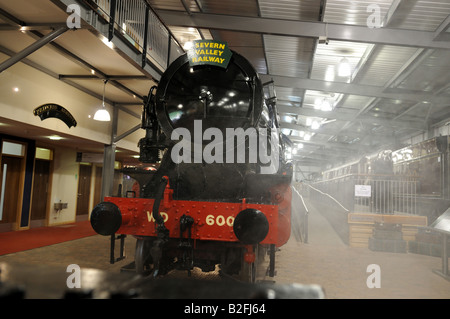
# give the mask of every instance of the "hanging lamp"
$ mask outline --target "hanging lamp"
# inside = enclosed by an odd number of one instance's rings
[[[103,97],[102,107],[98,110],[97,111],[94,116],[94,120],[98,121],[109,122],[111,119],[110,113],[108,111],[105,106],[105,95],[106,85],[108,81],[109,80],[105,80],[104,82]]]

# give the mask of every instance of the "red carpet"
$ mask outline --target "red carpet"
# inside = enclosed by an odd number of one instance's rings
[[[97,235],[91,226],[89,221],[83,221],[73,224],[48,227],[35,228],[30,230],[10,232],[0,233],[0,255],[3,255],[26,250],[37,248],[86,237],[90,236]]]

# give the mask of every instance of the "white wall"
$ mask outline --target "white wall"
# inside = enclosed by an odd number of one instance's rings
[[[66,148],[59,148],[54,151],[53,170],[53,176],[52,183],[49,222],[49,226],[53,225],[74,222],[76,218],[76,210],[78,183],[79,163],[76,162],[76,151]],[[68,203],[68,208],[61,211],[56,212],[53,207],[53,203],[59,203],[60,201],[63,203]]]
[[[87,116],[92,116],[101,104],[101,101],[85,93],[22,63],[18,63],[0,74],[0,116],[66,134],[106,144],[110,143],[110,136],[112,122],[97,122]],[[69,129],[65,123],[56,119],[48,119],[43,121],[32,113],[36,107],[50,103],[55,103],[64,107],[73,115],[77,122],[77,126]],[[139,120],[120,111],[119,124],[119,134],[139,124]],[[137,151],[138,135],[133,134],[121,141],[119,146],[133,151]],[[107,109],[113,114],[111,105],[106,105]],[[0,54],[0,61],[7,59],[4,55]],[[20,91],[14,92],[13,87],[18,87]]]
[[[37,70],[22,63],[18,63],[0,74],[0,117],[6,118],[69,135],[79,137],[104,144],[110,144],[112,122],[97,122],[87,116],[93,115],[100,105],[101,101],[87,94]],[[76,153],[81,150],[70,149],[70,145],[54,148],[53,172],[50,204],[49,225],[54,225],[70,223],[76,221],[76,211],[79,165],[76,161]],[[66,124],[57,119],[48,119],[43,121],[33,114],[34,109],[47,103],[55,103],[64,107],[73,115],[77,122],[77,126],[69,129]],[[119,111],[118,134],[125,132],[139,124],[140,120],[123,112]],[[145,134],[140,130],[120,141],[116,146],[129,150],[138,151],[137,143]],[[54,211],[54,203],[60,202],[68,204],[68,208],[58,212]],[[93,170],[91,189],[91,196],[90,205],[92,210],[93,203],[95,170]],[[7,56],[0,54],[0,61],[7,60]],[[113,114],[111,105],[106,105],[107,109]],[[14,92],[13,87],[18,87],[20,92]]]

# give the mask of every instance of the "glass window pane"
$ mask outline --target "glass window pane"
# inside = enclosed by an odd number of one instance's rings
[[[25,146],[21,144],[17,143],[8,142],[4,141],[3,144],[2,153],[5,155],[24,156],[25,154]]]
[[[52,160],[53,158],[53,154],[52,150],[48,149],[42,148],[37,147],[36,150],[36,159],[48,160]]]

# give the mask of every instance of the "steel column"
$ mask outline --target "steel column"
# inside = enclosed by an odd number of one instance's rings
[[[114,141],[117,135],[118,122],[118,118],[119,108],[114,105],[114,109],[112,118],[111,139],[111,145],[105,145],[104,150],[103,168],[102,173],[102,177],[101,200],[103,201],[105,197],[112,196],[113,194],[114,169],[115,159],[116,145]]]

